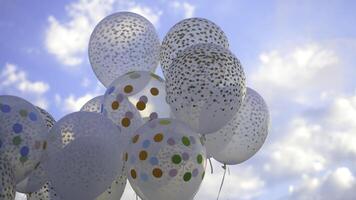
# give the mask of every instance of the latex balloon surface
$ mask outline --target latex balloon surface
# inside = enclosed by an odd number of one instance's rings
[[[53,187],[53,186],[48,183],[46,183],[40,190],[29,194],[27,200],[63,200],[63,198],[61,198],[59,194],[57,194]]]
[[[99,113],[101,112],[101,107],[103,102],[104,96],[102,95],[103,96],[99,96],[95,97],[89,101],[84,105],[83,106],[80,111],[94,112]]]
[[[113,91],[112,94],[122,94],[128,98],[128,99],[136,108],[141,117],[145,119],[152,119],[168,117],[170,116],[170,108],[164,99],[166,98],[165,83],[163,79],[157,75],[150,72],[144,71],[134,71],[117,78],[108,88],[108,91]]]
[[[241,163],[252,157],[262,146],[268,134],[269,120],[269,113],[268,108],[264,100],[257,92],[249,88],[248,87],[246,97],[240,109],[236,114],[233,119],[220,130],[218,132],[206,136],[206,145],[208,154],[220,162],[232,165]]]
[[[89,57],[93,70],[100,81],[106,86],[110,85],[116,78],[130,71],[137,70],[150,71],[154,71],[158,65],[159,59],[160,43],[159,38],[153,25],[145,18],[137,14],[129,12],[118,12],[103,19],[95,28],[90,38],[89,45]]]
[[[25,178],[25,179],[16,185],[16,190],[19,192],[26,193],[30,193],[38,191],[47,181],[48,180],[47,175],[41,163]],[[55,120],[47,111],[39,107],[36,107],[40,113],[40,115],[45,122],[48,129],[49,130],[51,129],[56,121]]]
[[[228,50],[219,46],[211,44],[200,44],[190,47],[183,51],[173,62],[166,78],[167,102],[169,103],[173,113],[176,118],[188,124],[197,132],[204,134],[212,133],[218,130],[229,121],[230,121],[240,107],[246,92],[244,71],[238,59]]]
[[[5,159],[1,157],[0,158],[0,199],[3,200],[13,200],[15,197],[15,185],[15,177],[13,169],[10,165],[10,163]]]
[[[57,193],[65,199],[94,199],[106,190],[118,175],[118,173],[123,166],[123,151],[126,147],[120,129],[114,125],[111,121],[99,113],[81,112],[77,112],[68,115],[57,122],[50,132],[53,141],[52,145],[48,147],[49,156],[44,165],[48,173],[49,180],[55,189]]]
[[[167,118],[160,118],[148,122],[136,131],[132,138],[130,146],[125,157],[127,164],[128,176],[130,183],[139,196],[140,194],[142,199],[157,200],[164,200],[168,199],[175,200],[188,200],[193,199],[200,186],[204,176],[206,159],[205,148],[202,146],[199,135],[194,132],[184,124],[175,120]]]
[[[219,26],[212,22],[206,19],[202,18],[189,18],[181,21],[174,25],[169,31],[166,35],[162,42],[160,56],[163,73],[166,75],[167,70],[171,67],[171,64],[174,58],[180,53],[188,47],[196,44],[205,43],[209,43],[218,45],[225,48],[229,48],[228,40],[226,36]]]
[[[0,152],[10,163],[10,164],[14,169],[15,179],[17,183],[21,181],[33,170],[34,170],[39,163],[46,148],[48,132],[46,125],[35,106],[25,100],[18,97],[5,95],[0,97]]]

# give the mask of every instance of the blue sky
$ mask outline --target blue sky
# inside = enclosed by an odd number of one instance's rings
[[[104,92],[103,86],[97,81],[88,61],[87,52],[88,38],[96,23],[108,14],[119,11],[135,11],[151,20],[156,27],[161,40],[170,27],[182,19],[193,16],[207,18],[218,24],[225,32],[229,39],[230,48],[241,61],[245,70],[249,85],[263,95],[269,106],[272,116],[271,131],[265,145],[257,155],[243,164],[230,167],[232,173],[227,178],[220,199],[232,200],[243,199],[356,199],[356,171],[354,167],[356,163],[356,63],[355,58],[356,46],[355,1],[279,1],[240,1],[229,0],[213,1],[199,0],[195,1],[167,0],[146,1],[132,0],[108,0],[40,1],[0,0],[0,94],[9,94],[21,96],[35,104],[44,107],[58,119],[67,114],[77,110],[89,99]],[[219,164],[215,163],[215,173],[207,176],[196,199],[215,199],[222,174]],[[134,194],[128,188],[123,199],[135,199]]]

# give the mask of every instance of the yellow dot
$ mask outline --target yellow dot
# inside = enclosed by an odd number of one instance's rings
[[[141,160],[146,160],[148,156],[148,153],[145,151],[141,151],[139,154],[140,161]]]
[[[150,89],[150,91],[153,96],[157,96],[159,94],[159,90],[156,88],[154,87]]]
[[[122,119],[121,123],[123,127],[129,127],[131,122],[129,118],[126,117]]]
[[[124,160],[127,161],[128,161],[128,153],[126,152],[124,156]]]
[[[139,137],[139,135],[135,135],[132,139],[132,142],[135,143],[138,141]]]
[[[141,111],[145,109],[146,108],[146,104],[144,102],[141,101],[137,102],[136,107],[136,108]]]
[[[164,136],[163,135],[162,133],[159,133],[154,136],[154,141],[157,142],[161,142],[162,141]]]
[[[131,173],[131,177],[134,179],[136,179],[137,175],[136,171],[133,169],[132,169],[130,173]]]
[[[119,102],[118,101],[114,101],[113,103],[112,101],[112,108],[113,110],[117,110],[119,107]]]
[[[162,177],[163,173],[161,169],[157,168],[156,168],[154,169],[153,169],[152,173],[154,177],[158,178]]]
[[[131,93],[133,90],[133,86],[130,85],[126,85],[124,88],[124,92],[127,93]]]

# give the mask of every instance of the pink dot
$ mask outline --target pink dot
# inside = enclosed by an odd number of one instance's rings
[[[175,177],[177,175],[178,171],[175,169],[171,169],[169,172],[170,177]]]
[[[189,154],[185,152],[182,154],[182,156],[184,161],[190,160],[189,159]]]
[[[172,146],[173,145],[175,145],[175,140],[173,138],[169,138],[167,141],[168,144]]]

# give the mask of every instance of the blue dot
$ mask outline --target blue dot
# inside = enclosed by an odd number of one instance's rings
[[[17,123],[15,124],[14,124],[12,128],[14,129],[12,130],[16,133],[18,133],[22,132],[23,128],[21,124]]]
[[[142,145],[144,149],[145,147],[145,149],[148,148],[150,145],[150,141],[149,140],[145,140]]]
[[[109,95],[115,90],[115,89],[114,85],[112,88],[111,86],[108,90],[107,88],[106,94]]]
[[[29,116],[30,120],[35,121],[37,120],[37,115],[35,113],[31,112],[30,114],[29,112]]]
[[[159,162],[157,158],[155,157],[151,157],[150,160],[150,164],[153,165],[158,165]]]
[[[22,147],[20,151],[22,157],[23,156],[24,157],[28,155],[29,153],[29,148],[27,146],[23,146],[25,147]]]
[[[143,181],[147,181],[148,179],[148,175],[145,173],[141,173],[140,176]]]
[[[3,104],[2,106],[1,104],[1,111],[5,113],[7,113],[11,111],[11,107],[8,105]]]

